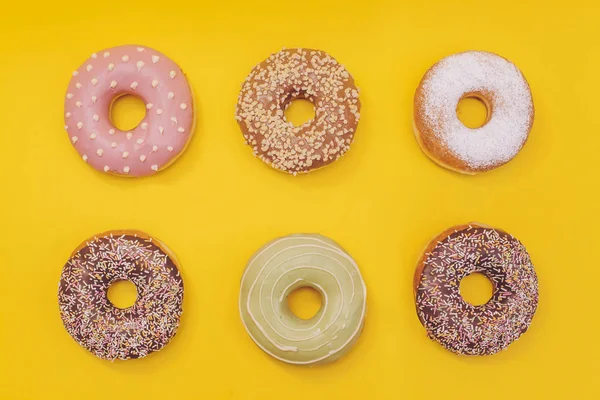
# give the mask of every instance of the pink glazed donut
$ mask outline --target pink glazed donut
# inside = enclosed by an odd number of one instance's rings
[[[136,177],[151,175],[169,166],[184,151],[192,136],[195,120],[192,90],[182,70],[170,59],[161,53],[150,48],[133,45],[126,45],[106,49],[92,55],[81,67],[74,71],[68,87],[65,102],[65,128],[73,145],[85,161],[97,170],[116,175]],[[111,123],[110,109],[114,100],[123,95],[133,95],[143,100],[146,105],[146,115],[139,125],[129,131],[121,131]]]

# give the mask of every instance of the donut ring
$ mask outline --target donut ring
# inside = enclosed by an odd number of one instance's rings
[[[341,157],[350,148],[360,116],[359,92],[352,77],[347,70],[332,57],[321,50],[300,49],[285,49],[272,55],[254,68],[246,79],[239,94],[236,112],[236,118],[241,128],[246,143],[253,148],[254,155],[276,169],[290,174],[307,173],[330,164]],[[306,99],[312,102],[315,108],[315,118],[297,127],[286,120],[284,112],[292,101],[298,99]]]
[[[474,174],[496,168],[508,162],[518,153],[525,143],[533,124],[534,114],[534,107],[529,85],[519,69],[509,61],[493,53],[473,51],[451,55],[441,60],[428,70],[418,87],[415,94],[413,124],[416,138],[423,152],[439,165],[454,171],[467,174]],[[458,119],[456,112],[459,101],[467,97],[477,98],[486,105],[488,112],[487,119],[481,127],[473,129],[467,127]]]
[[[303,365],[322,364],[332,362],[346,354],[358,339],[363,328],[366,309],[366,288],[356,263],[341,247],[331,240],[318,234],[296,234],[273,240],[257,251],[248,263],[242,278],[239,301],[240,315],[247,332],[258,346],[272,357],[290,364]],[[308,320],[299,319],[288,307],[286,299],[291,292],[301,287],[311,287],[321,293],[323,300],[321,308],[314,317]]]
[[[413,285],[418,317],[430,337],[452,352],[463,355],[491,355],[503,350],[527,331],[537,308],[538,300],[538,279],[526,249],[519,241],[504,231],[473,223],[454,227],[443,232],[430,242],[417,265]],[[460,294],[460,281],[468,275],[477,272],[484,274],[494,286],[492,298],[484,305],[474,306],[464,301]]]
[[[98,357],[106,360],[141,358],[164,347],[176,333],[182,312],[183,284],[174,255],[163,243],[140,231],[109,231],[90,238],[77,247],[63,268],[60,280],[58,296],[61,318],[66,329],[75,341]],[[135,284],[138,294],[135,304],[125,309],[116,308],[107,298],[108,287],[117,280],[128,280]]]
[[[153,174],[171,165],[186,148],[192,136],[195,119],[192,91],[182,70],[170,59],[163,54],[150,48],[131,45],[126,45],[106,49],[92,55],[81,67],[74,71],[68,87],[65,102],[65,128],[73,145],[84,161],[99,171],[122,176],[139,177]],[[145,117],[138,126],[126,133],[115,127],[111,121],[110,111],[114,101],[124,95],[133,95],[143,100],[147,110]]]

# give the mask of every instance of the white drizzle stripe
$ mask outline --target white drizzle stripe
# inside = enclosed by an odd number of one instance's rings
[[[281,319],[277,321],[287,328],[291,330],[298,331],[304,331],[309,330],[313,328],[320,323],[325,313],[323,312],[311,327],[303,328],[301,329],[287,326]],[[311,281],[309,286],[315,286],[320,289],[321,293],[324,298],[323,300],[322,311],[328,306],[329,301],[329,297],[327,293],[323,288],[323,287]],[[285,299],[290,293],[289,288],[294,285],[292,284],[282,291],[280,298],[280,302],[282,302],[281,298]],[[341,307],[337,313],[331,324],[327,325],[325,329],[319,331],[324,332],[330,328],[333,322],[338,318],[341,313]],[[278,282],[284,275],[281,275],[272,287],[271,294],[272,296],[275,288]],[[343,299],[343,291],[339,282],[336,278],[336,280],[339,289]],[[335,278],[335,276],[330,272],[323,269],[319,269],[329,274]],[[293,268],[287,271],[289,272],[300,269],[298,266],[297,268]],[[275,313],[275,309],[273,303],[271,303],[273,311]],[[312,339],[312,337],[306,337],[308,338],[298,340],[305,340]],[[317,269],[314,267],[306,267],[304,268]],[[301,281],[306,281],[305,279],[301,279]],[[294,341],[294,339],[288,339]]]
[[[350,256],[332,241],[320,235],[291,235],[273,241],[266,245],[251,258],[243,275],[240,293],[239,309],[246,331],[261,349],[275,358],[288,363],[300,365],[331,362],[343,355],[358,338],[363,326],[366,309],[366,288],[356,264]],[[294,285],[303,280],[320,291],[324,298],[323,306],[313,319],[302,322],[296,319],[292,320],[281,313],[280,305]],[[321,277],[330,276],[338,292],[332,294],[327,285],[321,286],[315,278],[305,279],[302,274],[308,272]],[[300,274],[291,284],[281,280],[287,276],[289,281],[292,274]],[[335,309],[330,308],[330,295],[339,306]],[[266,283],[271,286],[269,292],[262,294]],[[271,306],[268,310],[262,306],[270,301]],[[288,326],[288,324],[297,322],[299,327]],[[272,284],[271,274],[278,278]],[[294,331],[294,337],[285,336]],[[275,341],[273,333],[281,339]],[[250,270],[254,280],[250,282]],[[284,328],[291,332],[279,332]],[[358,303],[352,304],[355,299],[359,299]],[[347,274],[348,278],[340,278]],[[270,258],[264,260],[264,255]],[[322,329],[319,324],[325,324]],[[340,319],[343,314],[345,320]],[[334,326],[334,330],[327,333]]]

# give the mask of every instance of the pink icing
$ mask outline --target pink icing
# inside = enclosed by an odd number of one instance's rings
[[[75,148],[86,162],[99,171],[136,177],[150,175],[167,166],[184,150],[193,132],[194,118],[193,98],[190,86],[181,69],[170,59],[161,53],[150,48],[134,45],[126,45],[111,48],[92,54],[90,58],[74,72],[68,87],[65,102],[65,128]],[[112,101],[117,97],[126,94],[137,96],[146,104],[146,115],[139,125],[129,131],[121,131],[112,124],[109,113]]]

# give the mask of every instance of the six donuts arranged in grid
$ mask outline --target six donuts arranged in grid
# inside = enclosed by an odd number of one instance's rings
[[[193,135],[196,115],[191,88],[181,68],[167,56],[148,47],[131,45],[109,48],[94,54],[72,74],[65,100],[65,126],[71,142],[83,160],[99,172],[128,177],[149,176],[170,166],[184,151]],[[240,280],[239,313],[244,328],[259,348],[274,358],[297,366],[334,362],[348,352],[360,337],[367,313],[367,289],[353,256],[333,240],[318,234],[292,234],[268,242],[250,258]],[[182,309],[184,286],[175,254],[162,242],[140,230],[115,230],[98,234],[84,241],[73,252],[61,271],[58,297],[61,317],[66,330],[79,344],[100,358],[111,360],[140,358],[163,348],[178,331]],[[504,349],[528,330],[538,304],[538,280],[531,259],[522,243],[505,231],[475,222],[449,228],[430,241],[417,263],[412,287],[417,315],[429,337],[457,355],[490,355]],[[239,94],[235,116],[245,140],[255,156],[274,169],[293,175],[308,173],[333,163],[350,149],[360,118],[360,94],[349,71],[325,51],[309,49],[283,49],[255,66],[244,81]],[[528,83],[516,65],[494,53],[471,51],[448,56],[431,67],[425,74],[415,93],[413,123],[415,137],[423,152],[440,166],[466,175],[492,170],[512,160],[524,145],[534,122],[534,106]],[[133,130],[123,131],[113,125],[110,113],[113,102],[124,94],[142,98],[148,113]],[[323,305],[311,319],[301,319],[290,310],[286,299],[296,288],[310,287],[322,295]],[[460,280],[473,273],[483,273],[493,284],[492,298],[483,305],[471,305],[460,294]],[[468,128],[456,117],[457,102],[470,96],[481,100],[489,110],[485,123],[477,128]],[[130,308],[117,308],[106,296],[111,283],[123,280],[131,281],[137,288],[137,299]],[[295,99],[308,99],[315,107],[315,117],[297,127],[286,119],[284,112]]]

